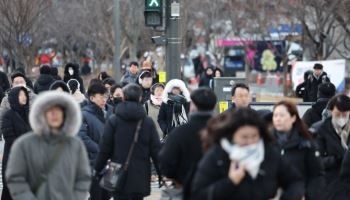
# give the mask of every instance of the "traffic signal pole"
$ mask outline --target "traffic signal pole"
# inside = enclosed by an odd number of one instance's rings
[[[119,81],[121,79],[120,60],[120,52],[121,40],[120,21],[120,0],[114,0],[114,29],[115,43],[114,62],[114,76],[115,80]]]
[[[176,79],[181,79],[181,75],[180,52],[181,43],[180,20],[181,20],[180,13],[180,0],[166,0],[166,41],[167,39],[166,46],[166,64],[167,80]]]

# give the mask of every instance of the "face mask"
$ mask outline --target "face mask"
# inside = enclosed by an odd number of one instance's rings
[[[338,125],[339,127],[343,127],[348,123],[349,119],[350,118],[346,117],[344,118],[340,118],[338,119],[334,118],[332,119],[334,124]]]
[[[74,74],[74,70],[70,68],[68,71],[70,75],[73,75]]]
[[[123,97],[114,97],[114,100],[113,101],[115,105],[116,105],[120,103],[123,101],[122,98]]]
[[[264,159],[264,144],[262,140],[261,140],[257,143],[245,146],[240,146],[235,144],[231,144],[227,139],[222,139],[220,143],[225,152],[229,155],[230,159],[233,160],[238,161],[239,164],[245,166],[246,170],[254,180],[257,176],[260,168],[260,165]]]

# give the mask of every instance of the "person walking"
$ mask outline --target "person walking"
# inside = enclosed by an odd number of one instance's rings
[[[189,91],[186,87],[185,83],[182,80],[174,79],[167,83],[163,92],[163,102],[161,104],[157,122],[158,121],[159,125],[163,132],[164,137],[169,133],[176,127],[184,124],[188,122],[188,118],[187,115],[189,111],[189,103],[191,100]]]
[[[140,103],[142,95],[142,89],[136,84],[129,84],[123,88],[124,98],[125,101],[119,104],[116,114],[111,116],[106,123],[99,147],[100,148],[95,167],[95,172],[97,180],[109,159],[113,162],[124,165],[127,159],[128,153],[134,140],[135,144],[128,167],[125,184],[121,190],[113,193],[114,200],[141,200],[150,194],[151,158],[159,175],[158,158],[158,154],[160,147],[160,140],[154,124],[151,118],[147,117],[143,105]],[[135,142],[135,135],[137,132],[137,128],[139,127],[138,138]]]
[[[317,200],[321,198],[322,194],[322,190],[325,186],[325,181],[323,176],[324,172],[324,168],[319,151],[317,151],[311,135],[308,131],[305,123],[300,119],[297,108],[295,104],[287,101],[280,101],[274,106],[273,113],[273,126],[274,124],[273,136],[280,151],[282,156],[301,173],[304,180],[305,188],[305,200]]]
[[[34,92],[37,94],[42,93],[40,92],[48,91],[51,85],[55,80],[52,76],[51,73],[51,67],[47,65],[42,65],[44,66],[40,67],[40,75],[36,82],[35,81],[34,88]]]
[[[345,153],[349,146],[350,142],[350,122],[349,118],[350,114],[350,98],[344,94],[340,94],[333,97],[329,102],[328,108],[331,112],[331,116],[323,121],[317,128],[315,132],[317,145],[321,155],[325,169],[325,176],[327,185],[337,179],[341,167],[341,163],[343,159]]]
[[[258,116],[257,112],[248,108],[241,108],[234,111],[221,114],[209,121],[208,126],[205,132],[207,136],[205,140],[207,144],[211,146],[199,163],[192,182],[192,200],[199,200],[214,199],[227,200],[237,199],[242,200],[262,200],[273,199],[277,192],[278,188],[282,187],[283,191],[281,199],[296,200],[301,200],[304,193],[303,181],[300,173],[282,157],[271,142],[271,139],[264,122]]]
[[[27,89],[24,87],[19,86],[14,88],[10,90],[9,95],[9,101],[11,109],[10,109],[4,113],[2,122],[1,127],[1,131],[3,135],[5,141],[3,157],[2,162],[2,178],[3,188],[2,193],[1,200],[12,200],[10,193],[7,186],[5,176],[5,172],[7,167],[7,163],[11,148],[14,142],[17,138],[31,130],[28,119],[29,115],[29,97]]]
[[[83,123],[79,131],[78,135],[84,143],[87,150],[91,168],[93,168],[96,162],[96,159],[100,149],[99,146],[100,140],[103,134],[105,123],[110,115],[113,113],[113,108],[107,105],[108,94],[106,89],[103,84],[92,84],[88,89],[88,93],[89,101],[87,105],[82,108]],[[91,200],[107,199],[108,195],[107,191],[101,190],[98,182],[94,181],[93,180],[90,191],[90,196]]]
[[[165,85],[164,87],[164,85],[160,83],[155,83],[151,88],[151,93],[150,98],[144,105],[147,115],[152,118],[152,119],[155,124],[160,138],[163,139],[164,137],[163,133],[157,121],[160,109],[160,107],[163,101],[162,97]]]
[[[313,68],[314,69],[312,74],[309,75],[307,80],[305,84],[307,99],[309,102],[313,102],[317,101],[318,87],[321,83],[325,83],[330,82],[330,80],[326,72],[323,71],[323,65],[318,63],[316,63]]]
[[[75,137],[81,125],[81,114],[79,106],[70,95],[62,92],[52,91],[48,91],[39,95],[33,104],[29,116],[29,121],[33,131],[22,136],[15,141],[11,149],[6,172],[6,180],[11,195],[14,200],[83,200],[87,198],[91,180],[91,172],[85,147],[79,138]]]
[[[189,120],[188,124],[177,127],[170,133],[159,154],[160,165],[162,174],[173,181],[178,189],[183,189],[183,199],[191,199],[190,195],[191,187],[191,182],[199,161],[203,156],[201,140],[200,131],[206,127],[208,121],[213,115],[213,110],[215,107],[217,100],[216,96],[210,88],[203,88],[203,87],[196,90],[191,93],[191,98]]]
[[[68,83],[68,81],[72,79],[76,79],[79,82],[80,86],[80,90],[82,94],[85,94],[85,89],[83,80],[81,76],[80,77],[79,65],[77,64],[71,63],[67,63],[69,64],[66,64],[64,72],[64,76],[63,81],[67,83]]]

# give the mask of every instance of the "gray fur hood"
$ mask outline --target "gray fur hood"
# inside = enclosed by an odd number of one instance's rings
[[[73,97],[67,93],[55,91],[48,91],[38,95],[33,104],[30,111],[29,118],[30,124],[34,133],[41,135],[47,134],[51,133],[45,119],[45,111],[52,106],[57,105],[65,109],[65,115],[64,124],[62,128],[61,132],[71,137],[75,136],[78,132],[81,126],[82,118],[79,104],[75,101]]]
[[[174,80],[170,80],[166,85],[163,92],[163,102],[166,103],[168,102],[168,93],[170,93],[174,87],[178,87],[182,91],[182,95],[186,98],[187,102],[191,102],[190,93],[185,84],[182,80],[176,79],[172,79]]]

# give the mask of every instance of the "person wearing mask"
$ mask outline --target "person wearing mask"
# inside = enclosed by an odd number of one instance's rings
[[[295,90],[296,95],[298,98],[302,98],[303,100],[303,102],[309,102],[307,93],[306,88],[306,83],[309,76],[313,74],[313,71],[311,70],[307,70],[309,71],[304,72],[304,81],[301,83],[296,87],[296,92]]]
[[[322,114],[326,108],[327,105],[330,99],[331,98],[335,95],[336,91],[334,84],[330,83],[323,83],[319,85],[318,90],[318,96],[317,100],[312,106],[312,107],[307,110],[304,114],[302,118],[305,123],[310,127],[315,123],[322,120]]]
[[[313,143],[311,134],[308,132],[306,124],[300,119],[296,105],[293,103],[285,101],[280,101],[274,106],[273,113],[273,124],[274,128],[273,132],[273,136],[280,151],[282,156],[301,173],[304,180],[305,190],[305,200],[319,200],[322,196],[322,189],[325,185],[325,181],[323,177],[324,170],[320,154]]]
[[[9,95],[9,101],[11,109],[10,109],[4,113],[1,128],[5,142],[2,163],[2,174],[3,174],[2,178],[3,188],[2,193],[1,200],[13,200],[8,189],[5,178],[5,173],[8,159],[10,152],[11,147],[16,139],[22,135],[30,131],[31,130],[28,119],[29,115],[29,97],[27,89],[24,87],[20,86],[14,88],[10,90]]]
[[[15,200],[20,200],[24,199],[37,200],[86,200],[91,180],[91,170],[89,166],[87,154],[83,144],[76,136],[81,124],[81,115],[79,106],[70,95],[63,92],[49,91],[39,95],[31,108],[29,115],[29,121],[33,131],[22,136],[15,141],[11,148],[10,154],[6,171],[6,180],[11,196]]]
[[[340,94],[333,97],[330,101],[328,106],[332,116],[326,119],[317,127],[316,132],[316,136],[317,146],[321,154],[325,169],[325,176],[327,185],[334,181],[338,177],[342,161],[345,153],[348,148],[349,144],[350,124],[349,120],[350,110],[350,98],[344,94]]]
[[[250,90],[248,86],[242,83],[238,83],[233,86],[231,91],[232,101],[232,105],[227,111],[229,112],[234,110],[237,108],[246,108],[250,106],[251,100]]]
[[[96,159],[100,149],[99,147],[99,143],[103,133],[105,123],[110,115],[111,115],[114,109],[107,105],[108,96],[107,89],[101,84],[92,84],[88,89],[88,95],[89,101],[87,105],[82,108],[83,122],[79,131],[78,135],[84,143],[87,150],[90,163],[90,166],[92,167],[96,164]],[[101,189],[98,182],[94,181],[93,180],[90,191],[90,196],[91,200],[95,200],[104,199],[108,196],[107,192]]]
[[[110,106],[114,107],[114,114],[116,111],[116,109],[118,105],[122,102],[123,102],[124,97],[123,93],[123,89],[122,85],[118,84],[116,84],[112,86],[110,92],[110,96],[107,102]]]
[[[147,117],[143,106],[140,101],[142,94],[142,90],[138,84],[129,84],[123,88],[124,98],[125,101],[119,104],[117,112],[107,120],[102,138],[100,142],[100,148],[95,167],[95,173],[97,181],[100,178],[101,174],[109,159],[113,162],[124,165],[129,151],[136,134],[137,130],[139,130],[137,138],[128,167],[125,184],[121,191],[113,192],[114,199],[121,200],[140,200],[149,195],[150,195],[151,159],[159,175],[158,160],[158,154],[160,147],[160,140],[154,124],[151,118]]]
[[[318,63],[316,63],[313,68],[313,74],[310,74],[305,84],[306,93],[307,95],[307,99],[309,102],[313,102],[317,101],[318,87],[321,83],[326,83],[330,82],[330,80],[327,75],[327,73],[323,71],[323,65]]]
[[[197,89],[191,93],[191,98],[189,120],[188,124],[177,127],[170,133],[159,154],[160,165],[162,174],[173,181],[178,189],[183,189],[183,199],[191,199],[190,195],[191,187],[191,182],[198,163],[203,156],[200,131],[206,127],[208,121],[213,115],[213,111],[215,107],[217,100],[216,96],[212,90],[203,87],[198,89]]]
[[[208,67],[205,71],[202,77],[201,78],[199,83],[199,87],[206,87],[213,88],[213,83],[214,73],[214,69],[212,67]]]
[[[42,93],[40,92],[48,91],[51,85],[55,80],[51,75],[51,67],[47,65],[44,65],[40,67],[40,75],[35,84],[34,85],[34,92],[37,94]]]
[[[139,64],[136,62],[131,62],[129,65],[129,67],[126,72],[124,76],[122,77],[121,82],[126,84],[131,83],[136,83],[138,76],[139,68]]]
[[[189,103],[191,100],[189,91],[186,87],[185,83],[181,80],[177,79],[173,79],[167,83],[163,92],[163,101],[161,105],[158,117],[158,121],[159,125],[163,132],[164,138],[169,133],[176,127],[184,124],[188,122],[188,118],[187,115],[189,111]]]
[[[79,82],[80,86],[80,90],[82,94],[85,94],[85,89],[82,77],[80,75],[79,69],[79,65],[77,64],[71,63],[67,63],[69,64],[66,64],[64,72],[64,76],[63,81],[67,83],[68,81],[72,79],[76,79]]]
[[[69,91],[69,92],[78,103],[81,104],[85,101],[85,97],[84,94],[81,93],[80,89],[80,85],[79,81],[76,80],[76,79],[72,79],[68,81],[67,84]]]
[[[301,200],[304,193],[303,181],[299,172],[282,157],[272,143],[265,124],[258,116],[257,112],[248,108],[241,108],[230,112],[226,112],[215,117],[209,120],[208,125],[204,132],[206,136],[205,139],[209,149],[199,163],[192,182],[192,200],[199,200],[211,199],[230,200],[234,199],[247,200],[262,200],[273,199],[276,195],[278,189],[283,188],[282,200]]]
[[[162,103],[162,97],[164,89],[165,86],[163,84],[157,83],[151,87],[151,93],[150,98],[149,100],[145,102],[144,107],[145,107],[146,113],[149,117],[151,117],[156,126],[158,134],[161,139],[164,137],[163,133],[157,121],[160,109],[160,107]]]
[[[147,71],[142,71],[139,77],[139,81],[138,81],[142,89],[143,90],[141,103],[144,104],[150,99],[151,93],[151,89],[150,89],[152,85],[153,80],[152,77],[151,73]]]

